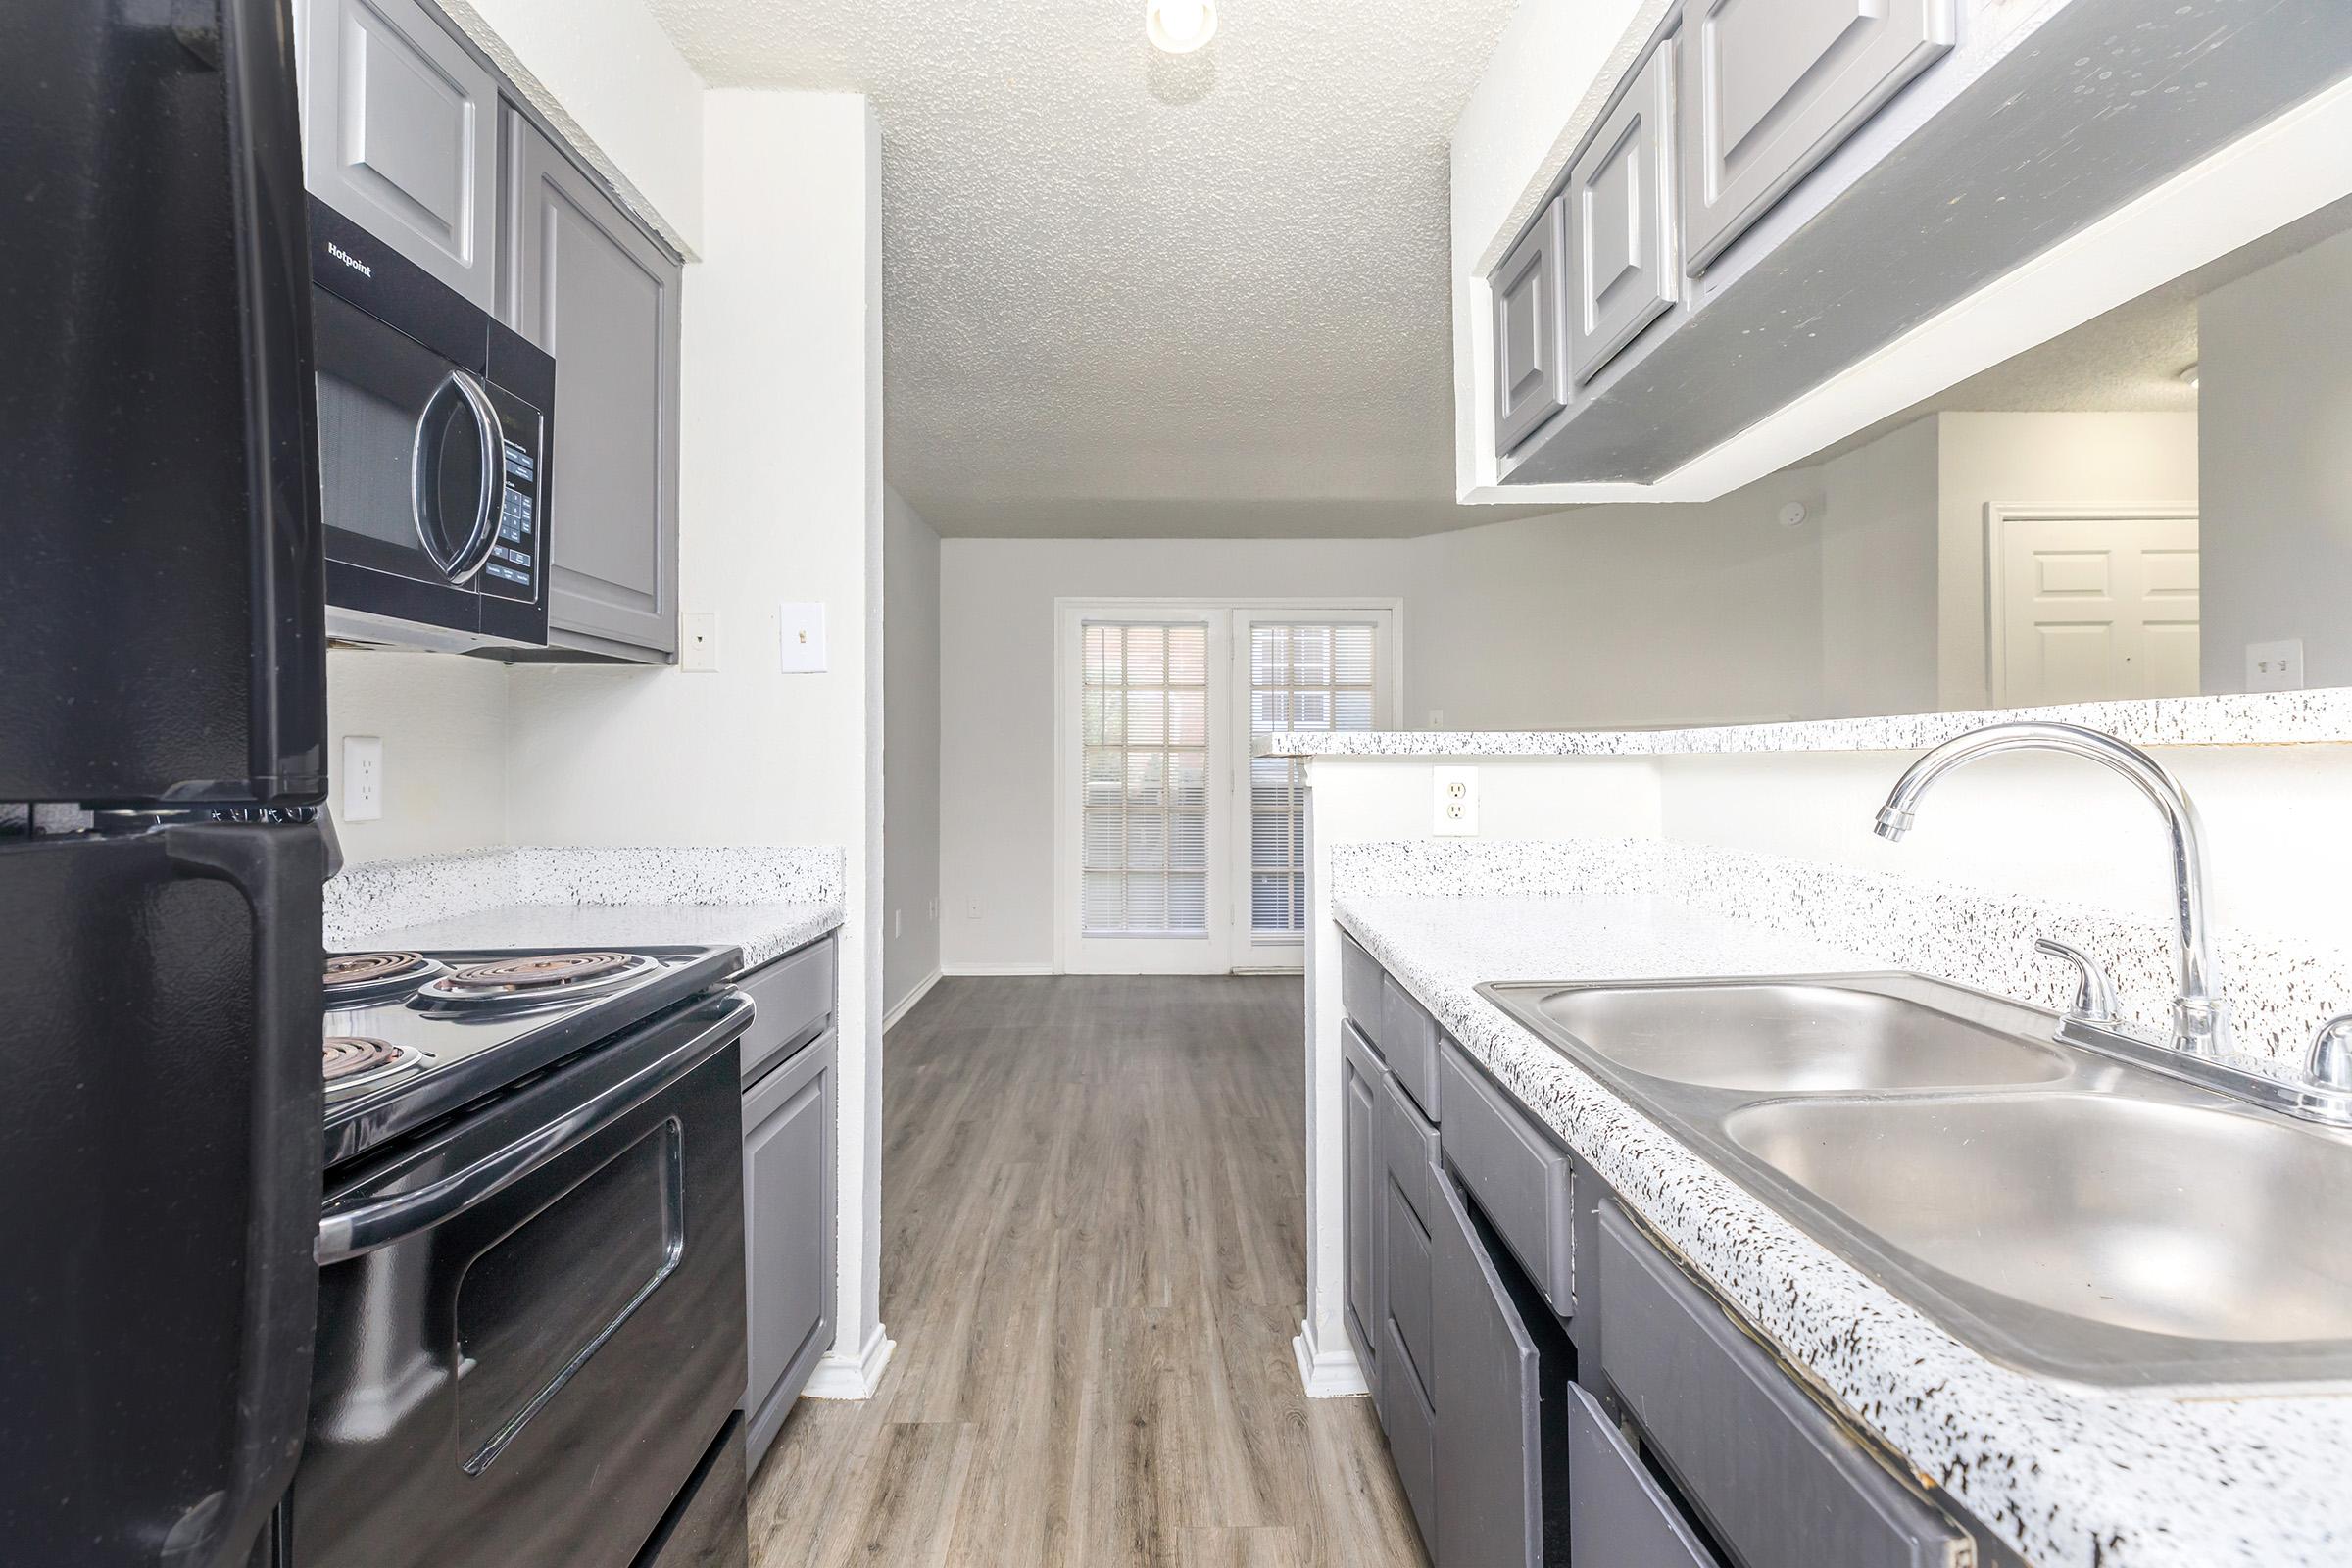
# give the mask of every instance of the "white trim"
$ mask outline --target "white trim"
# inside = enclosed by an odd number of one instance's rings
[[[872,1396],[895,1349],[895,1341],[888,1338],[884,1326],[877,1321],[860,1351],[855,1356],[829,1350],[818,1362],[802,1392],[803,1398],[861,1400]]]
[[[1054,964],[1048,962],[999,962],[954,963],[942,962],[941,977],[1025,977],[1050,976],[1059,972]]]
[[[2196,502],[2157,504],[2045,507],[1986,503],[1983,540],[1985,564],[1985,600],[1984,626],[1988,706],[1997,709],[2011,707],[2006,698],[2008,680],[2006,628],[2003,623],[2006,604],[2005,530],[2012,521],[2053,520],[2129,522],[2197,520],[2201,514]]]
[[[888,1009],[882,1018],[882,1031],[886,1034],[922,1001],[942,978],[943,971],[936,968],[921,980],[899,1002]]]
[[[1319,1348],[1314,1340],[1311,1324],[1302,1319],[1300,1332],[1293,1338],[1293,1348],[1306,1396],[1313,1398],[1332,1398],[1367,1396],[1371,1391],[1351,1345],[1344,1344],[1336,1348]]]
[[[2352,193],[2352,80],[2329,87],[1984,286],[1819,386],[1651,484],[1602,481],[1514,486],[1500,483],[1491,439],[1471,449],[1471,470],[1457,475],[1457,500],[1464,505],[1709,501],[1759,479]]]

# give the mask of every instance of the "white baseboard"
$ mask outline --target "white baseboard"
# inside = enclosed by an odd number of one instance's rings
[[[953,977],[983,976],[1004,977],[1011,976],[1049,976],[1057,972],[1052,963],[942,963],[942,975]]]
[[[928,995],[931,990],[942,978],[942,971],[935,969],[910,990],[908,994],[887,1011],[883,1019],[882,1028],[885,1034]]]
[[[1306,1396],[1313,1398],[1334,1398],[1368,1395],[1370,1390],[1352,1347],[1344,1342],[1336,1348],[1317,1347],[1310,1322],[1302,1321],[1300,1333],[1293,1339],[1294,1349]]]
[[[802,1394],[802,1397],[859,1401],[872,1396],[895,1349],[895,1342],[889,1339],[882,1324],[876,1324],[862,1349],[855,1355],[830,1350],[819,1360]]]

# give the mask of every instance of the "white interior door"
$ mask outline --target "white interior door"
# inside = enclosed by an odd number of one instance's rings
[[[1072,973],[1207,973],[1298,967],[1304,915],[1305,808],[1302,767],[1287,759],[1252,760],[1252,735],[1287,729],[1366,729],[1391,723],[1396,708],[1394,602],[1061,601],[1056,626],[1056,950],[1059,968]]]
[[[2189,508],[2045,511],[1995,508],[1989,517],[1991,692],[1995,706],[2010,707],[2196,694],[2200,689],[2200,613],[2198,518]]]

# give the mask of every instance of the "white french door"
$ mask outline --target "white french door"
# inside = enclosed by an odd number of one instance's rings
[[[1395,721],[1397,608],[1395,602],[1127,600],[1056,604],[1056,963],[1067,973],[1209,973],[1299,967],[1305,917],[1306,821],[1302,764],[1251,756],[1253,736],[1280,730],[1377,728]]]

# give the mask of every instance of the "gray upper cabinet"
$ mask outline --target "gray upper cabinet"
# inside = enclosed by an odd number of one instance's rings
[[[1830,154],[1870,114],[1954,43],[1956,0],[1690,0],[1682,28],[1682,90],[1685,109],[1682,208],[1688,270],[1698,272],[1791,185]]]
[[[496,78],[416,0],[308,0],[304,18],[305,183],[313,193],[485,310],[494,308],[495,177],[498,103]]]
[[[1567,270],[1568,359],[1573,382],[1585,382],[1676,300],[1680,277],[1674,194],[1675,40],[1668,37],[1655,48],[1571,170],[1567,191],[1571,252]]]
[[[550,627],[552,640],[617,658],[663,661],[676,652],[678,371],[681,267],[538,129],[510,108],[507,114],[509,275],[500,307],[509,323],[557,360],[554,460],[549,499],[551,517]]]
[[[1562,268],[1568,245],[1566,200],[1553,199],[1492,275],[1493,340],[1496,377],[1495,417],[1497,453],[1506,454],[1567,403],[1569,392],[1560,306]]]
[[[757,1465],[831,1339],[834,1273],[833,1089],[836,1046],[829,1032],[760,1079],[744,1094],[744,1179],[749,1379],[745,1399],[751,1463]]]

